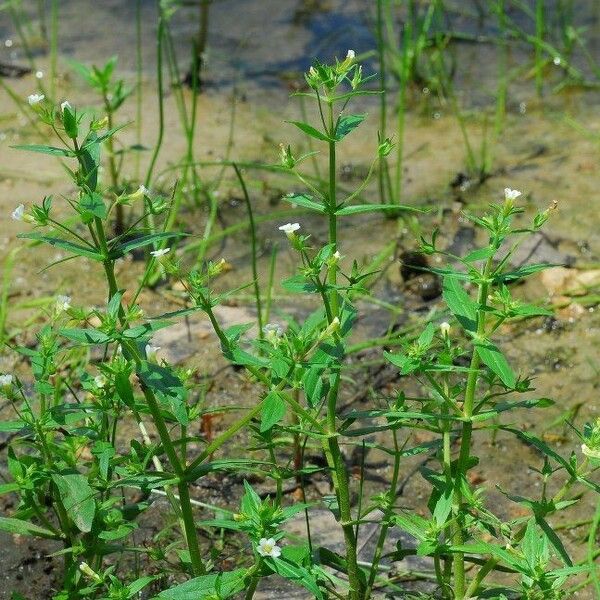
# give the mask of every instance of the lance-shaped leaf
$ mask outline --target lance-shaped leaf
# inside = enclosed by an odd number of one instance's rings
[[[341,140],[359,126],[363,122],[367,115],[365,114],[356,114],[354,115],[346,115],[341,117],[336,128],[335,133],[335,138],[337,142]]]
[[[94,491],[89,484],[87,477],[79,473],[65,472],[61,474],[54,474],[52,478],[58,490],[62,502],[66,511],[75,524],[82,532],[87,533],[91,531],[92,526],[95,514],[96,506],[94,498]]]
[[[69,157],[74,157],[76,156],[75,152],[67,149],[50,146],[46,145],[32,144],[25,145],[17,145],[11,146],[11,148],[47,154],[56,156]]]
[[[23,520],[14,518],[0,517],[0,531],[4,531],[8,533],[22,535],[27,535],[39,537],[55,539],[56,535],[52,531]]]
[[[222,599],[230,598],[245,588],[245,583],[246,569],[241,568],[236,570],[200,576],[162,592],[157,596],[157,600],[198,600],[202,598],[215,597]]]
[[[17,238],[26,239],[43,242],[58,248],[65,250],[74,254],[102,262],[105,258],[91,246],[85,246],[60,238],[56,238],[33,232],[31,233],[19,234]]]
[[[514,388],[516,384],[516,377],[506,359],[500,350],[492,342],[485,340],[480,341],[475,341],[474,344],[477,352],[482,361],[489,367],[492,372],[496,374],[505,385],[510,388]]]
[[[154,363],[143,361],[138,371],[138,376],[147,387],[153,390],[161,403],[169,409],[179,423],[183,425],[189,425],[189,420],[186,408],[186,400],[187,394],[182,382],[175,374],[172,370]]]
[[[306,194],[286,194],[283,198],[287,201],[293,204],[312,210],[321,214],[325,214],[326,210],[324,205],[315,201],[310,195]]]
[[[445,276],[443,280],[443,297],[450,310],[465,330],[474,334],[477,327],[477,305],[466,292],[457,278],[450,276]]]
[[[84,344],[106,344],[113,340],[113,338],[104,332],[95,329],[87,328],[67,328],[59,330],[59,334],[76,342]]]
[[[302,131],[308,135],[316,139],[327,142],[332,141],[328,136],[307,123],[299,121],[287,121],[287,122],[296,126]]]
[[[112,260],[120,257],[131,250],[147,246],[164,240],[184,237],[189,234],[179,232],[161,232],[161,233],[142,235],[115,245],[111,247],[109,256]]]
[[[261,433],[268,431],[276,424],[282,420],[286,413],[286,404],[282,397],[276,392],[272,390],[266,397],[263,403],[260,429]]]

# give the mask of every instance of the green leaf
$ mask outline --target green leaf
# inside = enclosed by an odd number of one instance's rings
[[[445,276],[443,279],[443,297],[450,310],[454,315],[465,330],[472,333],[476,332],[477,326],[477,305],[470,297],[456,278],[451,276]]]
[[[415,371],[420,365],[420,361],[418,359],[414,358],[401,354],[394,354],[387,352],[383,352],[386,359],[399,368],[402,375],[406,375],[411,373]]]
[[[33,232],[31,233],[19,234],[17,237],[21,239],[26,239],[43,242],[62,249],[77,255],[86,257],[100,262],[104,261],[104,257],[91,246],[87,247],[60,238],[56,238]]]
[[[96,329],[76,328],[65,328],[63,329],[59,329],[59,334],[71,340],[84,344],[105,344],[110,342],[113,338],[105,333]]]
[[[34,152],[47,154],[57,156],[70,157],[74,157],[77,155],[73,151],[66,149],[51,146],[35,144],[28,144],[26,145],[19,145],[11,146],[11,148],[30,151]]]
[[[419,209],[412,207],[401,205],[366,204],[362,205],[352,205],[339,208],[334,213],[339,216],[344,216],[364,213],[384,211],[394,211],[407,210],[421,212]]]
[[[223,351],[223,355],[231,362],[236,365],[260,367],[264,367],[269,365],[269,361],[263,358],[255,356],[243,350],[237,346],[231,346]]]
[[[121,257],[131,250],[147,246],[163,240],[177,238],[185,237],[189,234],[178,232],[163,232],[161,233],[149,234],[140,236],[118,244],[110,249],[109,258],[114,259]]]
[[[282,420],[286,413],[286,403],[276,391],[271,391],[266,397],[263,403],[261,417],[260,433],[262,433],[267,431]]]
[[[92,192],[96,190],[98,178],[98,171],[100,164],[100,146],[96,142],[98,138],[94,131],[90,131],[84,142],[83,146],[79,153],[79,157],[81,164],[81,171],[84,177],[85,184]]]
[[[327,135],[318,130],[307,123],[299,121],[287,121],[287,122],[296,126],[302,131],[308,135],[314,138],[319,140],[328,142],[332,141]]]
[[[363,122],[367,115],[365,114],[358,114],[354,115],[347,115],[343,116],[339,119],[338,124],[335,131],[335,138],[337,142],[341,140],[359,126]]]
[[[493,343],[487,341],[475,341],[474,345],[479,356],[484,363],[489,367],[492,372],[496,374],[507,387],[514,389],[516,382],[516,377],[506,359],[500,350],[493,344]]]
[[[283,199],[293,204],[304,207],[324,215],[326,213],[326,209],[324,205],[315,201],[310,195],[306,194],[288,194],[283,197]]]
[[[121,336],[127,339],[137,339],[149,336],[152,333],[163,328],[169,327],[172,323],[169,321],[163,321],[153,320],[153,321],[137,326],[122,331]]]
[[[160,576],[145,576],[138,579],[127,585],[128,598],[132,598],[151,582],[156,580]]]
[[[282,558],[273,559],[271,558],[264,558],[265,561],[274,572],[287,579],[297,582],[311,592],[318,600],[323,600],[323,595],[315,579],[307,569],[299,565],[290,562]]]
[[[243,590],[245,586],[246,569],[241,568],[232,571],[206,575],[192,579],[184,583],[162,592],[157,596],[157,600],[199,600],[218,593],[220,599],[229,598]]]
[[[305,277],[301,275],[296,275],[283,281],[281,285],[285,290],[295,293],[317,293],[318,289],[316,285],[309,281],[307,281]]]
[[[142,381],[146,386],[154,391],[159,401],[169,409],[179,423],[183,425],[189,425],[186,401],[187,394],[182,382],[171,369],[146,361],[142,361],[141,366],[138,371],[138,375]]]
[[[499,274],[493,279],[498,282],[513,282],[540,271],[559,265],[546,263],[526,265],[513,271]]]
[[[55,534],[49,530],[29,522],[19,519],[14,518],[0,517],[0,530],[13,534],[26,535],[54,539],[56,538]]]
[[[60,496],[65,509],[75,524],[82,532],[87,533],[91,531],[96,509],[94,497],[94,491],[89,484],[87,477],[79,473],[65,472],[62,474],[53,474],[52,479],[57,487]]]
[[[8,433],[17,432],[28,426],[24,421],[17,420],[15,421],[0,421],[0,433]]]
[[[107,210],[103,199],[100,194],[93,192],[83,196],[79,202],[79,206],[81,210],[101,219],[105,219],[107,216]]]

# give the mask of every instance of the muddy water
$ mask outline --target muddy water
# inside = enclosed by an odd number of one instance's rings
[[[440,224],[448,246],[457,239],[457,233],[467,225],[459,212],[465,205],[478,210],[499,197],[505,185],[525,191],[528,216],[558,200],[559,206],[546,230],[553,249],[583,272],[600,264],[598,181],[600,121],[595,92],[573,92],[536,101],[530,82],[511,85],[507,125],[494,147],[494,175],[481,187],[468,182],[453,188],[449,184],[464,170],[465,154],[462,135],[448,106],[422,102],[417,93],[407,117],[404,202],[433,209],[422,221],[424,231]],[[242,161],[276,162],[278,142],[304,143],[283,120],[298,117],[297,101],[287,101],[288,86],[314,55],[327,57],[353,46],[358,52],[372,49],[370,23],[371,3],[333,0],[294,2],[221,0],[212,6],[206,93],[200,98],[196,146],[199,159],[214,160],[225,156],[235,100],[232,157]],[[538,431],[567,455],[578,443],[558,417],[574,409],[578,425],[600,415],[598,398],[599,311],[576,299],[556,313],[556,320],[503,329],[500,342],[518,370],[535,378],[536,394],[556,399],[556,405],[540,413],[516,415],[517,425]],[[65,210],[59,196],[73,193],[58,164],[50,158],[24,154],[8,148],[13,144],[40,141],[8,94],[2,90],[0,98],[0,265],[18,243],[15,236],[24,226],[8,218],[15,204],[37,202],[46,194],[55,194],[57,211]],[[26,318],[41,322],[33,302],[67,292],[79,306],[102,305],[106,293],[96,267],[74,261],[40,273],[47,263],[65,256],[41,247],[20,250],[11,274],[9,328],[21,343],[31,340],[34,328],[21,330]],[[133,80],[135,65],[134,2],[101,2],[61,1],[60,73],[68,73],[67,56],[88,61],[118,53],[124,77]],[[476,473],[490,500],[506,517],[518,514],[496,487],[526,496],[534,494],[540,482],[528,466],[540,467],[541,458],[534,450],[500,436],[494,446],[486,436],[475,447],[487,467]],[[34,553],[26,540],[11,539],[0,551],[7,586],[0,585],[0,599],[8,598],[8,588],[19,589],[41,600],[52,583],[52,564]],[[414,229],[371,216],[341,223],[341,253],[367,261],[398,235],[401,248],[414,248]],[[471,108],[486,106],[494,91],[495,45],[461,42],[455,48],[461,67],[457,74],[461,99]],[[217,345],[199,317],[192,322],[192,337],[179,327],[161,342],[171,359],[184,361],[205,373],[214,373],[221,365]],[[156,138],[156,103],[153,93],[155,8],[153,2],[142,2],[144,45],[143,143],[150,148]],[[371,114],[364,127],[346,140],[340,151],[340,162],[348,173],[365,171],[374,153],[377,125],[375,105],[363,106]],[[379,298],[406,308],[399,320],[414,320],[410,307],[422,314],[437,306],[436,300],[427,304],[402,285],[395,260],[390,260],[375,293]],[[250,279],[247,233],[242,231],[209,248],[209,257],[225,257],[233,268],[218,284],[232,287]],[[297,184],[247,170],[257,214],[265,215],[287,208],[278,198]],[[259,225],[261,252],[259,268],[264,282],[271,246],[280,245],[276,280],[290,273],[296,263],[275,228],[288,217]],[[237,405],[242,398],[252,402],[256,392],[240,376],[222,370],[207,395],[211,405]],[[173,96],[166,98],[166,142],[158,162],[163,170],[182,156],[185,149]],[[235,182],[227,176],[221,187],[220,229],[246,218]],[[363,302],[357,340],[381,334],[392,317],[386,310]],[[196,489],[198,499],[225,505],[238,495],[241,483],[233,478]],[[186,40],[196,33],[192,9],[182,9],[174,16],[173,29],[181,61],[186,59]],[[150,315],[177,306],[177,290],[166,287],[142,294],[141,304]],[[97,106],[97,101],[74,76],[64,76],[60,82],[60,95],[80,105]],[[456,3],[455,28],[484,36],[494,30],[489,21],[478,27],[472,11],[459,10],[463,3]],[[589,27],[592,50],[596,48],[598,1],[578,3],[577,21]],[[0,21],[0,38],[15,40],[11,48],[3,48],[0,60],[22,60],[24,54],[6,17]],[[425,487],[418,476],[408,479],[402,502],[417,509],[424,501]],[[200,235],[206,224],[206,211],[185,207],[181,221],[190,233]],[[220,316],[231,323],[252,320],[252,307],[242,298]],[[367,487],[375,492],[390,468],[373,452]],[[549,299],[550,291],[539,276],[517,292],[530,299]],[[283,312],[304,315],[308,304],[286,296],[279,285],[276,289]],[[310,216],[295,216],[318,242],[326,239],[326,225]],[[467,114],[467,129],[477,147],[484,127],[480,110]],[[19,98],[36,89],[33,76],[6,81]],[[140,263],[125,260],[119,267],[119,280],[131,284],[140,272]],[[347,401],[373,383],[370,373],[362,373],[343,395]],[[591,515],[594,499],[587,494],[568,518],[574,520]],[[0,355],[0,372],[25,369],[11,353]],[[168,192],[176,179],[169,170],[155,185]],[[39,69],[46,74],[48,62],[40,47],[33,45]],[[566,537],[574,549],[586,530],[574,528]],[[133,100],[123,106],[122,122],[136,118]],[[136,142],[134,127],[128,127],[120,138],[125,145]],[[515,43],[513,60],[525,60],[529,51]],[[350,175],[341,185],[350,192],[359,182]],[[366,192],[367,200],[376,201],[375,185]],[[567,115],[583,126],[585,134],[571,125]],[[133,165],[126,170],[132,181],[138,181]],[[400,384],[391,382],[380,391],[389,392]],[[155,523],[145,523],[146,534],[152,534]],[[35,13],[32,9],[31,31],[36,31]],[[193,253],[185,253],[185,261],[192,262]],[[232,85],[235,81],[239,91],[234,98]],[[232,20],[232,11],[244,17]],[[244,438],[232,444],[244,447]],[[148,159],[143,155],[141,173]]]

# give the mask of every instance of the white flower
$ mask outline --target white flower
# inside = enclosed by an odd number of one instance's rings
[[[260,538],[257,548],[258,553],[262,556],[267,556],[273,558],[278,558],[281,554],[281,549],[273,538],[265,539],[267,538]]]
[[[25,208],[24,204],[19,204],[14,210],[11,215],[12,219],[18,221],[22,221],[24,220]]]
[[[149,343],[145,346],[145,351],[147,360],[153,362],[157,362],[158,359],[157,354],[161,347],[152,345],[153,344]]]
[[[67,311],[71,306],[71,297],[66,295],[58,295],[56,299],[56,308],[58,312]]]
[[[554,65],[559,66],[560,66],[561,62],[561,61],[560,57],[556,56],[553,60]]]
[[[165,255],[169,252],[170,252],[170,248],[163,248],[165,249],[161,249],[155,250],[150,252],[150,254],[156,258],[159,258]]]
[[[106,386],[107,380],[105,376],[101,374],[99,374],[94,378],[94,382],[97,387],[99,388],[103,388]]]
[[[337,251],[333,254],[333,258],[337,261],[339,261],[341,258],[340,252],[336,250]]]
[[[29,95],[27,99],[30,106],[34,106],[38,104],[44,100],[45,99],[45,95],[43,94],[39,94],[35,93],[30,95]]]
[[[355,51],[351,49],[350,48],[347,52],[346,59],[349,60],[354,60],[355,58]]]
[[[3,374],[5,375],[0,375],[0,388],[5,390],[6,391],[7,391],[11,388],[13,380],[13,376],[10,374]]]
[[[450,329],[450,324],[447,322],[442,322],[439,327],[440,327],[440,330],[443,337],[447,337],[449,335]]]
[[[66,101],[62,102],[60,106],[61,112],[64,112],[65,108],[67,108],[70,110],[72,110],[72,108],[69,102],[65,100]]]
[[[516,199],[522,195],[522,192],[508,188],[505,188],[504,191],[505,199],[511,201]]]
[[[291,239],[294,235],[295,232],[300,229],[300,224],[298,223],[287,223],[287,224],[280,226],[278,229],[283,232]]]
[[[585,456],[592,458],[600,459],[600,450],[590,448],[587,444],[582,444],[581,448],[582,452]]]
[[[275,323],[267,323],[263,328],[263,332],[267,340],[274,345],[276,345],[283,334],[283,328],[279,325]]]

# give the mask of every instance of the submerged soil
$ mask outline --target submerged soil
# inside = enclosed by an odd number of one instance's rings
[[[343,221],[340,232],[340,252],[367,263],[387,244],[397,239],[396,251],[386,260],[374,294],[384,305],[363,301],[355,342],[382,335],[392,320],[405,327],[442,307],[438,297],[431,298],[422,285],[406,286],[399,273],[398,254],[416,248],[415,236],[439,225],[445,245],[466,253],[479,242],[461,211],[475,211],[500,198],[504,186],[524,190],[527,218],[558,200],[544,237],[523,260],[569,264],[571,274],[593,272],[600,264],[600,216],[596,208],[600,118],[594,93],[574,91],[534,101],[530,84],[511,92],[506,125],[493,146],[493,173],[482,185],[464,176],[464,138],[450,107],[434,103],[415,91],[406,120],[403,203],[430,209],[427,214],[397,223],[375,215]],[[214,7],[206,91],[198,98],[196,160],[213,161],[228,157],[244,163],[276,163],[280,140],[297,147],[305,142],[283,120],[298,118],[298,100],[287,100],[288,90],[313,54],[328,56],[350,46],[360,50],[373,47],[361,2],[286,2],[217,2]],[[548,277],[535,276],[515,293],[524,299],[547,301],[556,308],[554,317],[503,327],[499,342],[518,372],[534,378],[535,396],[553,398],[556,404],[542,411],[514,413],[517,426],[541,434],[566,456],[580,444],[564,420],[570,417],[579,426],[600,416],[598,362],[600,315],[596,307],[600,286],[592,273],[586,288],[571,296],[573,282],[556,271]],[[41,141],[26,118],[29,113],[5,91],[0,91],[0,261],[9,284],[8,331],[19,344],[29,343],[57,294],[71,294],[75,306],[103,305],[106,295],[99,268],[74,260],[43,271],[48,263],[65,257],[60,251],[26,245],[15,237],[25,226],[10,219],[13,208],[54,194],[56,211],[67,211],[60,197],[73,192],[57,160],[10,149],[11,145]],[[220,357],[219,344],[199,315],[156,336],[166,359],[196,369],[210,406],[252,405],[258,392]],[[133,80],[135,29],[117,31],[111,20],[132,23],[134,3],[93,3],[93,19],[78,21],[89,3],[61,2],[61,52],[87,62],[120,51],[120,68]],[[539,468],[544,458],[534,449],[500,433],[495,439],[484,433],[476,439],[474,453],[482,458],[473,475],[501,517],[516,517],[521,509],[502,493],[532,496],[542,483],[533,468]],[[257,229],[260,245],[259,272],[264,283],[273,246],[278,245],[276,283],[291,273],[297,263],[276,228],[294,216],[318,244],[326,239],[326,225],[311,216],[290,212],[281,195],[298,188],[297,183],[247,168],[255,215],[264,218]],[[8,599],[15,590],[32,600],[48,599],[61,571],[60,559],[47,557],[56,547],[0,533],[0,600]],[[406,385],[380,365],[381,350],[369,350],[351,359],[356,363],[355,381],[344,389],[342,404],[358,408],[377,406],[381,398]],[[460,59],[471,65],[471,81],[459,80],[465,102],[472,110],[466,114],[466,127],[474,148],[479,146],[484,129],[484,100],[493,92],[494,79],[481,71],[482,57],[493,56],[494,46],[470,44],[459,48]],[[362,108],[371,114],[364,126],[346,140],[339,151],[342,188],[352,191],[368,168],[376,149],[377,105],[366,103]],[[225,257],[231,269],[217,282],[225,290],[251,280],[248,231],[242,228],[215,241],[207,250],[207,258]],[[177,178],[173,166],[186,152],[173,91],[167,91],[165,142],[158,160],[161,175],[154,188],[168,195]],[[235,509],[242,489],[242,476],[205,477],[192,492],[197,501]],[[143,49],[144,64],[142,144],[151,148],[156,138],[157,121],[152,44],[146,40]],[[242,222],[247,216],[235,181],[227,172],[219,187],[219,215],[215,232]],[[427,486],[415,470],[423,460],[417,456],[404,462],[401,501],[407,508],[425,509]],[[148,315],[155,315],[182,305],[177,285],[168,284],[142,294],[139,301]],[[389,477],[390,466],[384,454],[373,450],[365,459],[368,496],[378,492]],[[227,325],[252,321],[255,309],[243,292],[217,314]],[[95,97],[73,76],[60,80],[60,94],[78,106],[99,106]],[[195,243],[206,227],[207,211],[190,203],[182,209],[180,222]],[[302,319],[311,306],[297,297],[290,297],[276,284],[277,320],[288,314]],[[136,541],[148,540],[163,526],[164,501],[158,497],[142,522]],[[119,265],[118,276],[124,287],[136,283],[142,264],[128,258]],[[15,98],[24,98],[36,87],[33,75],[5,81]],[[592,516],[596,500],[589,493],[567,515],[571,523]],[[150,152],[142,152],[138,171],[133,156],[126,172],[135,187],[143,177]],[[0,354],[0,372],[28,372],[11,351]],[[181,10],[173,24],[179,45],[192,34],[190,21]],[[581,549],[586,528],[565,527],[568,550]],[[315,477],[308,494],[315,501],[330,490],[325,478]],[[226,454],[244,453],[249,443],[242,434],[225,449]],[[151,35],[154,3],[143,2],[144,28]],[[118,135],[124,147],[139,142],[133,125]],[[130,99],[119,117],[123,123],[136,119],[135,102]],[[347,447],[348,467],[354,474],[363,457]],[[256,35],[266,21],[274,24],[269,44]],[[0,514],[11,514],[16,499],[2,496]],[[231,568],[242,554],[232,542],[229,562],[219,568]],[[206,167],[200,171],[204,181],[216,181],[218,169]],[[179,250],[184,261],[193,266],[198,251]],[[215,434],[229,423],[225,412],[214,422]],[[245,10],[243,22],[227,18],[235,3],[235,10]],[[266,581],[263,598],[278,597],[274,585]],[[262,493],[270,491],[270,483],[257,479],[252,482]],[[377,202],[376,184],[366,190],[364,199]],[[591,20],[596,3],[588,2],[582,18]],[[0,33],[8,39],[11,25],[0,20]],[[48,64],[41,51],[36,63],[46,73]],[[138,434],[135,428],[124,427],[124,436]],[[68,73],[68,65],[61,59],[61,73]],[[209,518],[210,512],[199,510],[198,517]],[[103,27],[107,35],[89,35]],[[593,598],[584,589],[577,598]]]

